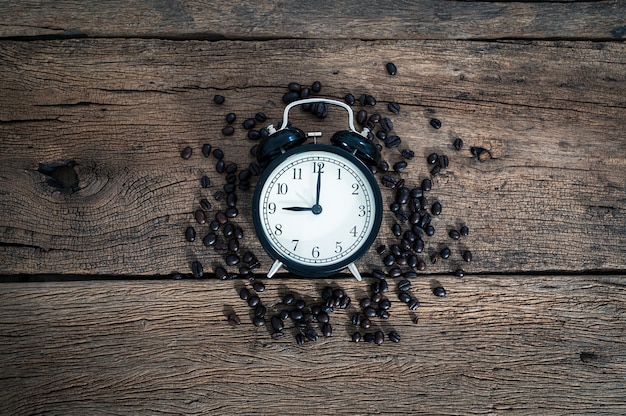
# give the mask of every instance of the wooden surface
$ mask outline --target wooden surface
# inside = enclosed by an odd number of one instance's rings
[[[0,305],[0,414],[276,414],[313,413],[368,414],[625,414],[626,208],[626,47],[626,8],[623,2],[428,2],[395,2],[393,7],[333,1],[334,8],[307,2],[291,6],[241,2],[219,7],[193,2],[49,2],[4,2],[0,19]],[[217,281],[210,274],[224,258],[201,244],[206,228],[193,223],[200,197],[210,196],[226,182],[214,170],[215,158],[201,156],[201,144],[210,143],[243,167],[254,160],[241,121],[263,110],[275,124],[282,116],[282,96],[289,81],[322,83],[321,97],[340,99],[348,92],[373,94],[379,102],[374,110],[391,118],[403,145],[382,152],[391,164],[401,159],[400,150],[410,147],[417,156],[399,176],[413,187],[430,174],[424,157],[434,151],[449,155],[450,167],[434,178],[428,201],[441,201],[443,213],[432,221],[438,232],[427,241],[424,259],[449,244],[452,259],[431,264],[412,283],[422,306],[413,314],[397,300],[396,279],[390,279],[391,318],[374,322],[377,329],[399,331],[401,343],[351,344],[349,319],[356,307],[332,313],[333,337],[297,347],[292,323],[281,340],[271,340],[268,330],[251,326],[250,310],[236,293],[248,280]],[[278,298],[290,290],[315,304],[324,285],[341,286],[355,301],[366,295],[371,278],[361,284],[346,276],[314,281],[281,274],[261,297],[273,314],[280,309]],[[251,190],[238,192],[240,214],[234,221],[244,229],[243,249],[253,251],[261,261],[260,279],[271,263],[255,237],[250,218]],[[326,137],[345,126],[345,113],[333,109],[324,121],[294,111],[294,124],[306,130],[322,130]],[[75,189],[61,192],[45,173],[70,161],[63,180],[76,176]],[[389,231],[396,218],[387,210],[376,245],[398,243]],[[365,275],[384,264],[373,249],[358,264]],[[237,112],[236,135],[226,138],[221,132],[226,112]],[[471,234],[455,243],[446,236],[448,229],[468,224]],[[208,279],[189,279],[190,262],[202,260]],[[184,242],[184,229],[194,224],[200,237],[193,243]],[[227,324],[225,317],[234,310],[243,321],[236,329]],[[432,296],[435,280],[448,290],[445,299]],[[463,264],[459,253],[470,248],[475,260]],[[383,66],[392,60],[399,72],[391,78]],[[398,116],[386,110],[390,100],[401,104]],[[195,149],[189,161],[179,157],[185,145]],[[209,174],[213,186],[202,190],[199,178]],[[471,153],[472,146],[489,151],[481,160]],[[393,190],[382,188],[386,206],[393,200]],[[428,126],[432,116],[442,120],[441,130]],[[222,107],[212,102],[215,93],[227,97]],[[466,271],[463,280],[450,275],[459,266]],[[461,152],[452,148],[454,138],[465,140]],[[225,205],[214,200],[213,214]]]

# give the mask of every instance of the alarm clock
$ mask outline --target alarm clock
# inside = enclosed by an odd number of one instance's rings
[[[355,262],[365,254],[375,240],[381,224],[383,208],[381,192],[374,175],[368,166],[376,166],[380,160],[380,150],[367,138],[368,128],[359,133],[354,127],[352,110],[347,104],[330,99],[312,98],[295,101],[285,106],[282,123],[277,131],[271,124],[267,129],[270,134],[258,144],[256,156],[263,169],[255,188],[252,203],[252,215],[256,233],[264,249],[275,262],[266,275],[271,278],[281,267],[298,276],[318,278],[327,277],[347,268],[358,281],[362,279]],[[291,108],[308,103],[322,103],[339,106],[347,110],[349,117],[349,129],[333,133],[329,144],[316,143],[320,132],[305,134],[302,130],[289,126],[288,114]],[[314,142],[306,144],[308,137],[315,137]]]

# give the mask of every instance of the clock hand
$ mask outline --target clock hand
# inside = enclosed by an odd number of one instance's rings
[[[294,211],[311,211],[314,209],[311,207],[284,207],[281,209],[285,210]]]
[[[316,192],[316,200],[315,204],[316,206],[319,205],[320,194],[321,188],[321,175],[322,171],[320,166],[318,173],[317,185]]]

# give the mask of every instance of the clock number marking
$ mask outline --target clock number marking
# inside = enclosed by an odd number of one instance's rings
[[[292,242],[294,245],[293,251],[296,251],[299,241],[300,240],[294,239],[293,238]]]
[[[324,163],[322,162],[314,162],[313,165],[313,173],[324,173],[323,169],[324,167]]]
[[[359,215],[357,216],[361,217],[365,216],[366,212],[365,209],[365,205],[360,205],[359,208]]]
[[[302,169],[300,168],[293,168],[293,179],[296,180],[301,180],[302,178]]]
[[[357,183],[353,183],[355,184],[352,184],[352,188],[353,190],[352,195],[356,195],[360,194],[358,193],[359,185]]]
[[[282,235],[282,225],[280,224],[276,224],[275,226],[275,230],[274,234],[278,236]]]
[[[276,211],[276,204],[273,202],[269,203],[268,206],[269,214],[274,214]]]
[[[350,233],[354,236],[352,237],[357,237],[357,229],[356,224],[350,231]]]
[[[341,241],[337,241],[336,244],[335,253],[341,253],[343,249],[341,245]]]
[[[312,257],[315,258],[319,258],[320,254],[319,250],[319,246],[314,246],[312,250]]]
[[[338,171],[337,180],[341,180],[341,168],[338,168],[337,171]]]
[[[279,195],[283,195],[287,193],[288,189],[288,187],[286,183],[278,183],[277,186],[277,194]]]

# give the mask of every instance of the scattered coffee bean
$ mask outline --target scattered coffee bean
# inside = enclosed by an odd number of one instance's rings
[[[255,120],[261,123],[263,123],[267,120],[267,116],[262,112],[257,112],[255,115]]]
[[[396,343],[399,343],[401,339],[400,335],[395,331],[391,331],[390,333],[389,331],[388,337],[389,341]]]
[[[436,202],[432,204],[431,209],[431,213],[434,215],[440,215],[442,210],[442,205],[438,202]]]
[[[386,148],[393,148],[398,147],[401,143],[401,139],[399,136],[395,135],[390,135],[384,140],[384,144]]]
[[[367,317],[375,317],[376,315],[376,311],[373,307],[369,306],[363,310],[364,315]]]
[[[426,178],[422,180],[421,187],[421,188],[423,192],[427,192],[431,191],[432,186],[432,182],[430,179]]]
[[[408,149],[404,149],[401,151],[401,155],[406,159],[409,160],[413,159],[415,155],[414,151]]]
[[[194,228],[195,227],[190,226],[186,228],[185,233],[185,237],[188,242],[192,242],[195,241],[196,236],[196,232]]]
[[[411,286],[411,282],[408,280],[401,280],[398,284],[398,289],[402,292],[406,292],[410,290]]]
[[[461,278],[464,277],[464,270],[462,269],[457,269],[456,271],[455,269],[454,276]]]
[[[383,130],[388,133],[392,131],[390,130],[393,130],[393,123],[390,119],[385,117],[386,118],[381,119],[380,121],[380,125]]]
[[[225,121],[229,124],[233,124],[236,120],[237,117],[235,113],[228,113],[225,117]],[[234,133],[234,130],[233,131]]]
[[[223,104],[225,101],[225,97],[221,95],[215,95],[214,98],[214,102],[219,105]]]
[[[435,165],[431,170],[430,172],[431,176],[435,176],[439,174],[441,170],[441,166],[439,165]]]
[[[297,100],[300,99],[299,89],[298,91],[291,91],[283,95],[282,99],[285,104],[288,104]]]
[[[455,230],[456,229],[451,229],[448,234],[450,238],[455,239],[453,240],[457,240],[460,238],[460,234],[459,231]]]
[[[284,324],[282,319],[278,316],[273,316],[271,319],[271,325],[274,330],[278,332],[281,332],[284,328]]]
[[[437,162],[440,167],[444,169],[449,167],[449,159],[447,155],[443,154],[441,155],[440,155]]]
[[[246,287],[242,287],[240,290],[239,295],[242,300],[246,301],[248,300],[250,296],[250,292],[249,291]]]
[[[378,302],[379,309],[386,310],[390,309],[391,305],[391,303],[388,299],[384,298]]]
[[[181,157],[186,160],[190,158],[193,152],[193,150],[191,147],[187,146],[181,152]]]
[[[297,333],[295,337],[297,345],[301,346],[304,345],[305,341],[305,336],[301,333]]]
[[[446,296],[446,292],[444,288],[440,286],[437,286],[432,289],[434,295],[440,297],[444,297]]]
[[[376,250],[377,254],[382,255],[386,253],[386,246],[383,244],[376,246]]]
[[[256,315],[253,319],[253,325],[257,327],[265,326],[265,321],[263,317],[257,317]]]
[[[194,212],[194,217],[197,223],[200,224],[205,224],[207,220],[206,215],[204,211],[200,209],[199,209]]]
[[[251,295],[247,300],[248,305],[253,308],[255,308],[260,303],[260,299],[259,296],[255,295]]]
[[[320,81],[314,81],[311,86],[311,91],[315,94],[321,93],[320,92],[322,87]]]
[[[400,172],[404,170],[407,166],[407,162],[405,161],[397,161],[393,166],[393,170],[397,172]]]
[[[356,118],[357,124],[364,125],[366,121],[368,116],[366,111],[365,110],[361,110],[357,113]]]
[[[408,293],[404,292],[401,292],[398,296],[399,300],[404,303],[408,303],[411,301],[411,297]]]
[[[420,304],[419,300],[415,298],[411,298],[409,302],[408,303],[408,307],[409,309],[414,311],[415,310],[419,307]]]
[[[435,129],[440,129],[442,125],[442,124],[440,120],[435,118],[432,118],[429,123]]]
[[[372,333],[365,333],[363,337],[363,341],[369,343],[373,343],[375,340],[375,335]]]
[[[238,255],[234,254],[229,254],[226,258],[225,260],[227,265],[232,266],[237,265],[240,261],[240,259]],[[233,240],[231,241],[235,241],[237,240]]]
[[[435,164],[438,160],[439,155],[436,153],[432,153],[427,156],[427,162],[430,164]]]
[[[233,126],[229,125],[227,126],[225,126],[222,130],[222,134],[225,136],[231,136],[234,134],[235,130]]]
[[[255,127],[256,123],[256,120],[252,118],[247,118],[249,119],[244,120],[242,124],[242,127],[247,130],[249,130]]]
[[[470,262],[472,261],[472,255],[471,251],[467,250],[462,253],[462,257],[464,261],[469,263]]]
[[[460,234],[463,236],[467,236],[469,234],[469,230],[467,226],[462,226],[460,229]]]
[[[207,175],[203,175],[201,179],[201,187],[204,188],[209,188],[211,183],[210,179]]]
[[[435,234],[435,230],[434,226],[430,225],[429,225],[424,229],[427,236],[431,236]]]
[[[355,104],[356,100],[353,94],[348,93],[348,94],[345,95],[344,100],[347,104],[351,106]]]
[[[204,198],[200,200],[200,206],[206,211],[210,211],[212,208],[212,206],[210,202],[205,198]]]
[[[203,267],[202,263],[198,260],[194,260],[191,265],[192,273],[195,278],[202,278],[204,274]]]
[[[397,69],[394,63],[390,62],[388,62],[385,67],[386,67],[386,69],[389,74],[390,75],[395,76],[397,73]]]
[[[361,315],[358,313],[356,313],[352,315],[351,322],[354,326],[360,326],[361,320]]]
[[[212,146],[209,144],[204,144],[202,147],[202,152],[204,157],[209,157],[209,156],[211,152]]]
[[[369,329],[371,326],[371,322],[369,318],[365,317],[361,319],[360,323],[360,327],[364,329]]]
[[[358,332],[354,332],[351,337],[352,342],[358,343],[359,342],[360,342],[362,337],[360,332],[356,331]]]
[[[255,308],[255,316],[258,317],[263,318],[265,315],[267,311],[267,309],[264,305],[260,303]]]
[[[456,138],[453,143],[453,148],[454,146],[455,150],[459,151],[462,149],[463,145],[463,140],[460,138]]]
[[[371,95],[366,95],[365,97],[364,104],[368,106],[375,106],[376,104],[376,98]]]
[[[304,334],[308,340],[309,339],[311,341],[317,341],[318,337],[318,335],[316,331],[312,328],[309,328],[305,330]]]
[[[237,217],[238,213],[238,209],[235,207],[229,207],[225,212],[226,217],[229,218],[233,218]]]
[[[252,284],[253,289],[257,292],[264,292],[265,288],[264,282],[256,281]]]
[[[449,248],[447,247],[445,247],[440,250],[439,254],[442,259],[448,259],[450,256],[451,252]]]
[[[398,114],[400,111],[400,106],[398,103],[394,102],[390,102],[388,105],[388,107],[389,111],[395,114]]]
[[[381,331],[379,330],[375,332],[374,337],[374,342],[378,345],[382,345],[384,342],[384,333]]]
[[[330,323],[326,322],[327,323],[324,323],[321,329],[322,333],[324,336],[325,337],[331,337],[332,335],[332,327]]]

